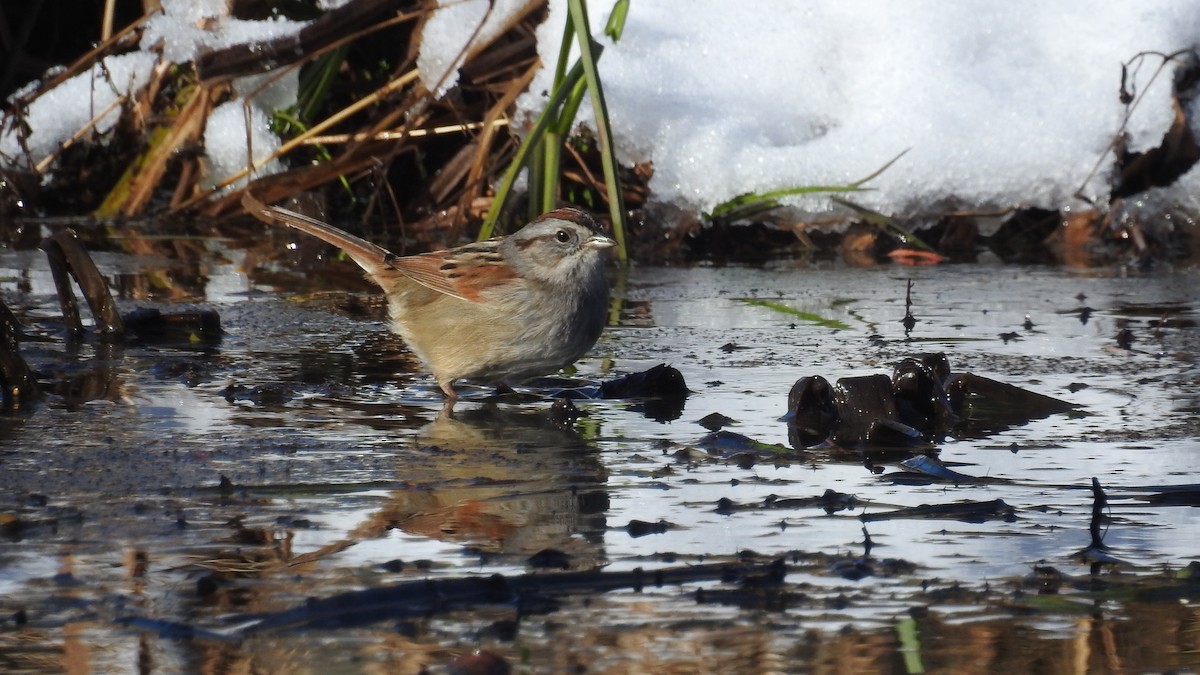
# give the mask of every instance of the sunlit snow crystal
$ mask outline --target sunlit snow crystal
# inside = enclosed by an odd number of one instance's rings
[[[99,134],[109,132],[119,119],[121,106],[115,104],[119,98],[136,94],[148,81],[156,60],[154,54],[136,52],[123,55],[107,57],[90,69],[66,81],[33,101],[22,113],[32,132],[24,141],[29,155],[24,154],[17,128],[8,125],[0,134],[0,164],[27,167],[37,164],[58,150],[60,145],[95,120],[92,129]]]
[[[270,120],[266,113],[255,105],[244,106],[242,100],[227,101],[213,110],[208,119],[204,136],[205,151],[209,173],[205,187],[214,187],[249,167],[252,150],[255,165],[266,162],[254,168],[251,178],[279,172],[284,168],[278,159],[265,160],[281,146],[280,139],[269,130]],[[243,176],[234,185],[243,185],[248,181]],[[250,148],[247,147],[247,130],[249,130]],[[247,127],[247,113],[249,118],[249,126]]]

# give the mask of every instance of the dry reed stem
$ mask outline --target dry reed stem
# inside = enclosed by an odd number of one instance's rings
[[[180,209],[185,209],[193,206],[251,174],[254,170],[304,144],[305,139],[315,136],[365,108],[380,101],[383,97],[413,82],[418,76],[417,70],[413,70],[390,81],[384,86],[367,96],[353,103],[284,144],[269,156],[257,163],[251,162],[247,166],[208,191],[199,193],[179,206]]]
[[[211,90],[197,85],[171,125],[168,134],[151,152],[129,189],[129,193],[120,210],[126,215],[134,215],[141,212],[152,197],[164,174],[169,161],[188,141],[199,137],[203,129],[204,121],[211,106]]]
[[[105,0],[100,37],[101,42],[105,42],[111,38],[112,34],[115,9],[115,0]]]
[[[418,138],[481,130],[488,132],[492,130],[488,127],[500,127],[507,126],[510,122],[506,117],[492,122],[473,122],[440,126],[429,128],[408,130],[400,129],[371,133],[367,132],[360,132],[352,134],[338,134],[312,137],[304,139],[303,145],[333,145],[369,141],[390,141],[403,140],[407,138]]]
[[[468,186],[480,185],[484,178],[486,165],[490,156],[489,151],[495,138],[496,130],[494,121],[506,115],[509,108],[514,104],[516,99],[527,89],[541,66],[540,60],[535,59],[534,63],[519,77],[514,79],[504,94],[489,110],[484,119],[485,129],[480,139],[478,153],[468,174],[467,182]],[[469,194],[464,197],[469,198]]]

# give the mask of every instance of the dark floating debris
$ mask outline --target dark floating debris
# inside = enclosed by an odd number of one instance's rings
[[[682,374],[676,369],[665,364],[660,364],[645,371],[635,373],[601,383],[598,397],[607,399],[628,398],[686,398],[690,393]]]
[[[1066,401],[984,377],[968,373],[952,375],[947,381],[946,388],[951,408],[960,418],[960,422],[955,426],[954,435],[959,438],[986,435],[1056,414],[1066,413],[1079,410],[1079,406]]]
[[[1086,325],[1089,321],[1093,313],[1097,311],[1093,308],[1086,306],[1084,306],[1079,308],[1071,310],[1067,310],[1059,313],[1066,314],[1073,314],[1077,315],[1082,325]],[[1081,293],[1077,298],[1081,301],[1084,297]]]
[[[1091,574],[1095,575],[1100,572],[1103,565],[1116,565],[1125,562],[1108,553],[1109,547],[1102,541],[1110,520],[1107,514],[1109,503],[1107,496],[1098,479],[1093,477],[1091,483],[1093,498],[1092,511],[1089,526],[1090,541],[1089,545],[1074,555],[1078,559],[1091,565]]]
[[[833,398],[833,389],[826,379],[820,376],[810,376],[799,379],[790,390],[788,398],[788,415],[789,441],[794,448],[802,448],[812,446],[826,439],[832,432],[840,420]]]
[[[947,429],[959,420],[958,414],[952,409],[945,388],[945,382],[951,374],[949,363],[943,353],[921,355],[904,359],[894,369],[892,380],[893,392],[900,421],[913,428],[923,430],[936,430]]]
[[[274,406],[286,404],[297,396],[296,388],[292,385],[287,383],[275,383],[259,385],[250,387],[234,383],[216,392],[230,403],[241,401],[253,403],[257,405]]]
[[[737,421],[723,414],[713,412],[697,421],[701,426],[710,431],[718,431],[724,427],[737,424]]]
[[[890,423],[900,423],[891,381],[885,374],[843,378],[834,385],[834,404],[839,414],[840,424],[834,429],[833,442],[844,447],[878,444],[876,435],[885,429],[902,438],[908,434],[898,429],[890,428]]]
[[[895,483],[909,485],[926,485],[938,482],[958,484],[985,483],[996,483],[998,479],[982,478],[961,473],[949,468],[938,459],[927,455],[917,455],[902,461],[899,465],[904,471],[886,475],[885,478]]]
[[[682,374],[675,368],[662,363],[645,371],[635,373],[601,383],[596,397],[604,399],[640,399],[640,403],[634,407],[640,410],[646,417],[660,421],[669,421],[677,419],[681,416],[687,398],[691,393]]]
[[[863,514],[859,518],[864,522],[869,522],[902,519],[938,519],[953,520],[970,523],[980,523],[996,520],[1015,522],[1018,518],[1016,509],[1000,498],[989,501],[964,501],[947,504],[932,505],[924,504],[914,507],[901,508],[890,512]]]
[[[653,523],[634,519],[629,522],[625,528],[630,537],[637,538],[654,534],[663,534],[673,527],[672,523],[662,520]]]
[[[728,459],[746,455],[757,457],[764,456],[770,457],[791,454],[790,450],[779,444],[769,444],[758,441],[750,437],[730,431],[721,430],[707,434],[694,444],[711,454]]]
[[[178,310],[164,313],[160,309],[143,307],[135,309],[125,314],[123,318],[126,331],[138,341],[160,343],[212,344],[221,341],[223,333],[219,314],[211,308],[200,308],[188,310]]]
[[[768,497],[764,502],[765,508],[777,509],[822,508],[829,515],[840,511],[859,507],[861,503],[855,495],[841,493],[832,489],[828,489],[819,497],[799,498],[781,498],[774,496]]]
[[[821,508],[828,514],[859,507],[863,504],[853,495],[838,492],[831,489],[827,489],[822,495],[813,497],[780,497],[776,495],[770,495],[760,503],[740,504],[726,497],[719,498],[715,505],[714,512],[724,515],[740,512],[752,512],[766,510],[793,510],[811,508]]]
[[[1155,490],[1150,494],[1137,497],[1149,503],[1170,506],[1181,506],[1200,507],[1200,484],[1186,484],[1188,485],[1154,486],[1148,489]]]
[[[905,329],[906,338],[915,327],[918,321],[912,313],[913,302],[912,299],[912,291],[914,284],[913,279],[908,279],[906,287],[905,310],[905,316],[900,320]]]
[[[1024,584],[1036,588],[1038,595],[1052,595],[1057,594],[1063,585],[1064,575],[1056,567],[1044,565],[1035,565],[1030,572],[1024,579]]]
[[[118,624],[155,633],[168,639],[197,638],[221,641],[234,641],[273,631],[347,628],[463,610],[483,605],[502,605],[515,607],[523,613],[554,610],[559,597],[629,588],[639,593],[645,588],[713,581],[734,585],[745,591],[757,588],[778,589],[786,577],[787,566],[783,558],[763,562],[751,561],[687,565],[653,570],[558,572],[416,580],[311,599],[293,609],[282,612],[231,617],[229,629],[209,629],[187,623],[166,621],[142,616],[128,616],[117,619]]]
[[[576,421],[586,416],[588,414],[575,406],[571,399],[564,398],[557,399],[552,403],[548,412],[548,416],[551,422],[562,428],[568,427]]]
[[[1134,333],[1128,328],[1123,328],[1116,336],[1116,341],[1119,348],[1125,350],[1131,350],[1135,339]]]
[[[797,380],[789,393],[787,419],[791,446],[798,449],[809,448],[825,443],[848,449],[916,449],[926,447],[945,436],[967,438],[985,435],[1055,414],[1078,410],[1074,404],[969,373],[953,374],[944,353],[926,353],[903,359],[895,366],[891,379],[883,374],[841,378],[833,386],[821,376],[808,376]]]
[[[529,557],[528,564],[531,568],[538,569],[558,569],[565,570],[570,568],[572,560],[572,556],[564,552],[557,549],[548,548],[541,550]]]

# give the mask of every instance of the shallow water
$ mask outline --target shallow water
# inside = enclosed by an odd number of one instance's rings
[[[1104,542],[1120,563],[1095,570],[1103,581],[1151,580],[1200,558],[1200,516],[1195,508],[1147,503],[1150,486],[1195,484],[1200,455],[1200,370],[1197,366],[1200,274],[1192,270],[1134,272],[978,265],[912,268],[781,262],[762,267],[633,268],[616,286],[621,317],[572,375],[583,380],[606,379],[666,363],[680,369],[693,393],[675,419],[653,420],[636,401],[579,401],[586,415],[566,427],[548,421],[546,401],[486,404],[487,389],[470,390],[452,418],[441,414],[438,390],[379,323],[297,301],[296,290],[356,286],[356,273],[264,260],[260,249],[204,240],[184,266],[160,256],[96,255],[123,294],[122,307],[199,302],[219,310],[227,334],[220,343],[66,348],[55,333],[53,285],[41,254],[0,252],[0,291],[42,341],[23,343],[23,354],[47,378],[71,383],[30,410],[0,418],[0,514],[15,520],[0,547],[0,664],[13,671],[417,672],[478,648],[492,649],[519,669],[552,673],[583,665],[590,672],[824,672],[934,670],[970,672],[1200,668],[1200,615],[1195,588],[1181,600],[1149,602],[1064,588],[1053,605],[1025,577],[1041,565],[1090,583],[1090,566],[1074,555],[1089,545],[1092,476],[1099,478],[1112,504]],[[766,444],[789,445],[784,415],[790,385],[805,374],[835,378],[884,372],[906,355],[943,350],[954,367],[1080,404],[1087,415],[1056,415],[984,437],[939,443],[941,460],[988,483],[900,485],[842,454],[798,450],[741,463],[690,450],[708,432],[695,422],[714,411],[737,420],[728,429]],[[653,569],[713,561],[789,559],[787,578],[764,594],[718,581],[566,596],[553,611],[521,612],[500,604],[347,627],[249,633],[241,640],[217,639],[255,614],[284,611],[338,593],[414,580],[526,573],[533,555],[548,550],[569,570]],[[859,517],[909,506],[995,499],[1015,507],[1017,519],[973,523],[905,518],[864,523]],[[830,514],[818,507],[769,508],[765,500],[816,497],[828,488],[857,496],[858,507]],[[174,639],[151,620],[215,631],[207,637]],[[916,325],[909,334],[902,324],[909,278]],[[665,524],[643,537],[629,534],[631,520]],[[855,581],[841,572],[856,560],[873,573]],[[1116,335],[1132,330],[1132,349],[1119,348]],[[745,300],[770,300],[803,315]],[[121,619],[146,618],[135,631]]]

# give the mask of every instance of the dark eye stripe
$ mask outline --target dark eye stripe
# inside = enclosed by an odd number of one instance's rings
[[[540,235],[532,238],[515,240],[514,242],[516,246],[522,249],[528,248],[530,246],[539,241],[554,241],[556,236],[557,235],[546,234],[548,235]]]

